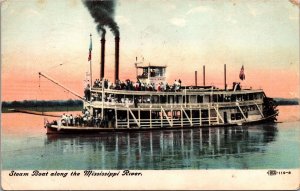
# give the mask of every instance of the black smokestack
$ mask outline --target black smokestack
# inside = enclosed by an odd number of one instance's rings
[[[120,38],[121,37],[117,36],[115,38],[115,81],[116,83],[119,79],[119,46]]]
[[[115,1],[111,0],[99,1],[95,0],[91,1],[84,0],[83,2],[88,9],[95,22],[97,23],[97,29],[100,34],[101,34],[102,38],[105,37],[105,32],[106,32],[104,28],[105,26],[109,28],[111,30],[115,37],[119,37],[120,36],[119,32],[119,28],[117,24],[114,20],[115,6]]]
[[[100,79],[103,79],[104,78],[104,74],[105,60],[105,39],[106,38],[102,37],[101,42],[101,56],[100,67],[101,65],[100,74]]]
[[[119,45],[120,35],[119,28],[117,24],[114,19],[115,7],[115,1],[113,0],[93,0],[87,1],[89,0],[84,0],[83,2],[88,9],[95,22],[97,23],[97,29],[99,33],[100,35],[101,33],[101,61],[100,78],[104,78],[105,53],[105,37],[106,31],[104,27],[108,27],[111,31],[114,34],[116,43],[115,51],[115,80],[119,79]]]

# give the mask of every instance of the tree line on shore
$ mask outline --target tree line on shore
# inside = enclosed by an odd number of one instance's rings
[[[275,99],[277,105],[299,105],[299,102],[297,98],[292,99],[282,98],[274,98],[274,101]]]
[[[74,100],[70,99],[68,100],[48,100],[50,101],[42,100],[32,100],[16,101],[12,101],[10,102],[6,101],[2,102],[2,109],[7,108],[18,108],[37,107],[81,107],[83,106],[83,102],[80,100]]]

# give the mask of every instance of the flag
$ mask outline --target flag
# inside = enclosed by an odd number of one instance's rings
[[[89,50],[88,61],[91,61],[91,58],[92,54],[91,56],[92,48],[92,40],[91,36],[93,35],[90,35],[90,45]]]
[[[244,67],[245,66],[242,66],[239,76],[239,77],[241,80],[245,80]]]

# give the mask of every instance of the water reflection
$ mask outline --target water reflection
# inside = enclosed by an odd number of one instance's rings
[[[193,168],[197,169],[206,168],[217,168],[210,162],[218,158],[223,157],[226,164],[226,158],[241,158],[245,155],[253,153],[264,153],[267,148],[269,143],[275,141],[277,134],[277,129],[275,124],[266,125],[235,127],[185,129],[164,131],[135,132],[127,133],[122,132],[118,133],[103,133],[95,135],[47,135],[45,142],[45,147],[46,151],[60,155],[74,156],[70,163],[71,168],[82,169],[178,169]]]

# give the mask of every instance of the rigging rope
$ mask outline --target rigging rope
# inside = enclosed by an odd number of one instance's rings
[[[57,68],[61,66],[67,65],[71,63],[71,61],[75,60],[79,58],[79,56],[75,57],[66,61],[63,62],[57,65],[52,66],[47,68],[45,68],[45,70],[40,71],[42,72],[49,71]]]
[[[41,96],[41,77],[39,74],[39,80],[38,87],[39,91],[38,89],[39,94],[38,92],[39,96]],[[40,108],[43,110],[41,111],[43,116],[44,112],[44,107]],[[38,109],[38,105],[36,102],[36,111]]]
[[[40,73],[45,72],[43,71],[47,71],[47,73],[50,71],[55,69],[61,66],[67,65],[71,63],[71,61],[72,61],[79,58],[79,56],[78,56],[76,57],[75,57],[71,59],[65,61],[57,65],[56,65],[46,68],[45,69],[40,71]],[[41,76],[39,73],[39,94],[41,91],[40,85],[41,87],[40,80]]]

